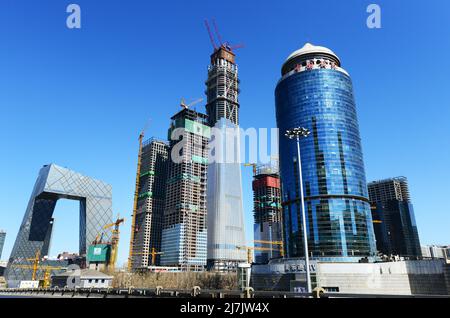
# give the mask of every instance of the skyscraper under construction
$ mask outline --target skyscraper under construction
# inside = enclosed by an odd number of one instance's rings
[[[282,247],[282,216],[280,179],[279,175],[278,166],[272,165],[262,165],[254,169],[254,174],[252,185],[254,197],[254,226],[255,250],[255,263],[266,263],[271,259],[283,256]]]
[[[212,136],[211,148],[214,141],[215,150],[210,150],[210,154],[220,152],[221,156],[216,156],[214,161],[210,160],[208,168],[208,195],[207,199],[208,209],[208,269],[220,271],[235,271],[239,263],[246,261],[242,195],[241,172],[240,161],[239,108],[238,95],[239,91],[238,68],[235,62],[235,55],[229,45],[221,43],[218,48],[213,42],[214,50],[210,59],[211,63],[208,68],[208,78],[206,82],[207,90],[206,89],[207,101],[206,107],[209,124],[220,136],[220,140],[215,138],[219,136]],[[223,161],[225,155],[228,162]],[[231,157],[228,152],[234,153]],[[228,161],[232,156],[232,162]]]
[[[407,178],[405,177],[397,177],[368,183],[368,189],[376,240],[377,250],[386,255],[397,255],[414,258],[422,256],[419,237],[413,207],[411,201]]]
[[[239,108],[238,95],[240,91],[239,89],[238,68],[235,62],[235,55],[229,46],[225,45],[221,45],[220,47],[215,49],[210,59],[211,63],[208,68],[208,78],[206,82],[207,88],[207,100],[206,109],[210,126],[214,126],[219,119],[224,118],[228,119],[233,123],[237,125],[239,124]]]
[[[145,270],[151,265],[159,265],[159,255],[154,257],[155,263],[152,262],[152,252],[159,252],[161,248],[161,241],[166,184],[168,165],[168,159],[169,147],[166,142],[152,138],[143,143],[141,155],[141,164],[137,206],[134,228],[134,240],[132,246],[132,270]]]
[[[185,107],[171,118],[172,122],[169,130],[170,148],[170,159],[168,173],[162,235],[161,258],[161,265],[170,266],[176,266],[183,270],[203,270],[206,265],[207,244],[206,203],[206,182],[208,157],[208,143],[210,136],[210,128],[207,124],[207,116]]]

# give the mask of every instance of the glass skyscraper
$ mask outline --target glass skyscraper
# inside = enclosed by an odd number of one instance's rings
[[[300,193],[296,142],[284,137],[285,130],[295,127],[304,127],[310,130],[310,135],[300,140],[302,171],[305,202],[307,235],[310,256],[324,260],[349,261],[356,261],[364,257],[373,257],[376,252],[375,242],[366,182],[358,123],[351,79],[349,75],[341,66],[340,60],[336,54],[327,48],[308,44],[292,53],[282,66],[282,76],[277,85],[275,93],[277,125],[280,130],[280,140],[279,145],[285,249],[288,257],[304,257],[302,237]]]

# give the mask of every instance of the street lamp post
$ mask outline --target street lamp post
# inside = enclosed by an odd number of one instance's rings
[[[286,131],[285,136],[291,139],[296,139],[297,147],[297,157],[299,174],[300,194],[301,203],[303,235],[303,239],[305,255],[306,278],[307,280],[307,292],[310,293],[312,292],[311,279],[310,273],[309,258],[308,243],[307,239],[306,222],[306,217],[304,201],[303,186],[302,173],[300,151],[300,136],[305,138],[311,133],[308,129],[301,127],[295,127],[297,128],[290,129]]]

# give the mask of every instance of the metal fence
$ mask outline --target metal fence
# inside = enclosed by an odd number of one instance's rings
[[[48,297],[83,298],[140,298],[144,297],[151,298],[248,298],[345,298],[446,298],[450,299],[450,295],[398,295],[376,294],[359,294],[337,293],[327,293],[318,289],[313,291],[313,293],[298,293],[279,291],[254,291],[251,287],[244,291],[234,290],[203,290],[196,286],[194,288],[182,290],[170,289],[165,289],[161,287],[150,289],[142,289],[130,288],[126,289],[114,288],[47,288],[22,289],[14,288],[4,289],[0,289],[0,295],[10,296]]]

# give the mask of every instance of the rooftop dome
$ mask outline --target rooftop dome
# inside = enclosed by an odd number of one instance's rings
[[[295,51],[289,55],[285,62],[285,63],[291,59],[295,58],[296,57],[308,54],[320,53],[332,55],[333,56],[340,61],[338,56],[331,50],[325,47],[312,45],[311,43],[306,43],[302,48]]]
[[[317,54],[318,55],[326,55],[330,57],[335,60],[338,66],[340,66],[340,60],[338,56],[331,50],[325,47],[312,45],[311,43],[306,43],[303,47],[297,50],[290,54],[283,64],[282,70],[282,74],[286,73],[287,69],[302,59],[301,56],[313,55]]]

